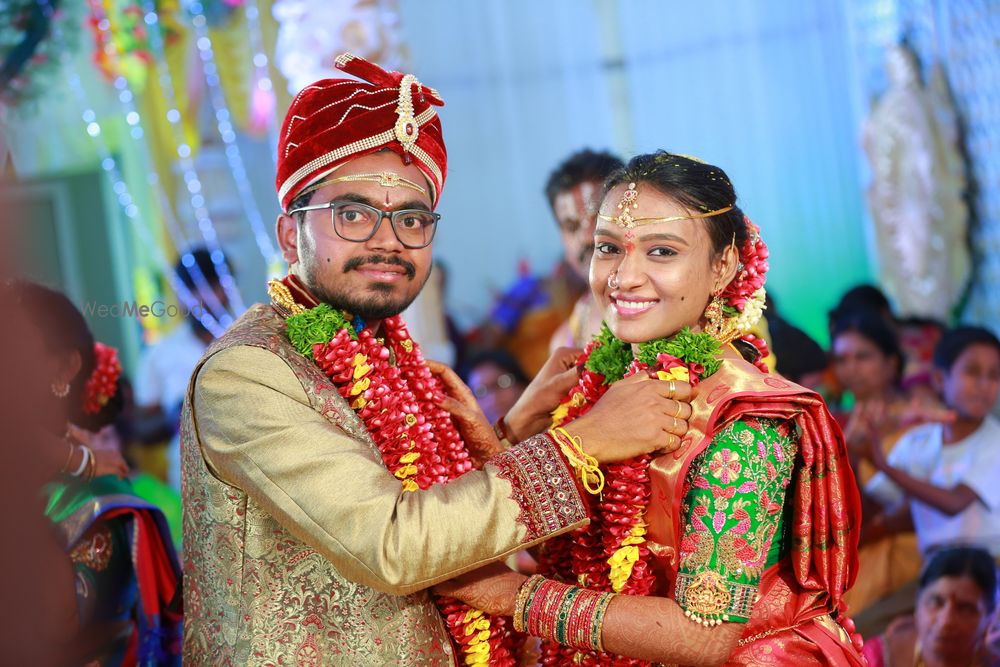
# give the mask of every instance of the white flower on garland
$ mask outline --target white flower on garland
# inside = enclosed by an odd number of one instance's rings
[[[294,95],[307,85],[319,79],[342,76],[333,66],[336,56],[347,51],[376,63],[388,70],[407,70],[409,62],[409,52],[400,35],[400,19],[396,0],[277,0],[272,7],[273,15],[280,25],[276,45],[276,64],[289,83],[289,92]]]
[[[762,316],[765,305],[765,298],[766,294],[765,289],[762,287],[757,289],[751,297],[745,303],[743,311],[736,316],[735,323],[736,329],[742,333],[749,332],[758,322]]]

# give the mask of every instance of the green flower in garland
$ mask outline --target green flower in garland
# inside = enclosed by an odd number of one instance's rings
[[[640,344],[637,359],[651,368],[659,365],[658,355],[664,354],[677,358],[685,364],[694,367],[700,366],[705,370],[697,375],[703,379],[717,372],[721,365],[721,344],[708,333],[697,333],[686,327],[672,337],[650,341]],[[624,377],[633,359],[632,346],[615,337],[606,324],[602,324],[601,332],[594,338],[596,344],[585,364],[587,370],[604,375],[604,384],[610,384]]]
[[[670,338],[651,341],[639,345],[638,360],[652,367],[657,365],[659,354],[666,354],[677,358],[689,365],[701,365],[705,370],[698,376],[705,378],[717,372],[721,365],[720,355],[721,351],[721,345],[717,340],[707,333],[695,333],[687,326]]]
[[[309,358],[313,358],[313,345],[329,343],[339,331],[346,328],[353,339],[357,339],[357,335],[350,323],[343,313],[324,303],[302,313],[288,317],[286,321],[289,339],[298,352]]]
[[[606,323],[602,323],[601,330],[595,338],[596,345],[585,364],[587,370],[604,375],[604,384],[610,384],[622,378],[632,361],[632,353],[630,345],[615,337],[608,327]]]

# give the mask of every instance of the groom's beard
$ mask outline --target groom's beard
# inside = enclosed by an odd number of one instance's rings
[[[336,309],[343,310],[367,320],[379,320],[400,314],[415,300],[430,275],[430,271],[421,279],[418,289],[403,295],[394,295],[395,286],[388,283],[373,282],[368,284],[369,292],[363,295],[333,286],[323,286],[313,272],[307,269],[304,278],[314,297]],[[417,279],[415,266],[410,262],[393,255],[370,255],[363,257],[354,257],[345,262],[341,271],[344,275],[366,264],[380,264],[398,266],[404,269],[407,280],[411,283]]]

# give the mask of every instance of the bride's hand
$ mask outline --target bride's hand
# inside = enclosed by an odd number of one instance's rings
[[[473,459],[474,464],[478,469],[491,457],[500,452],[503,448],[493,429],[469,388],[449,366],[439,362],[427,360],[428,367],[442,381],[446,394],[437,404],[451,415]]]
[[[547,429],[551,423],[551,413],[567,395],[579,378],[576,362],[582,350],[562,347],[555,350],[504,418],[508,432],[515,440],[520,441]]]
[[[493,563],[450,580],[441,583],[433,587],[433,592],[438,595],[454,597],[488,614],[508,616],[512,616],[518,590],[527,577],[510,569],[501,563]]]

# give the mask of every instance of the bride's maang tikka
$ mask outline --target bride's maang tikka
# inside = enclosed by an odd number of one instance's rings
[[[631,210],[637,209],[638,193],[635,182],[630,182],[617,207],[621,213],[615,216],[598,215],[599,219],[614,223],[621,227],[630,229],[638,226],[690,219],[706,218],[725,213],[733,209],[732,205],[709,211],[678,216],[662,217],[650,217],[636,218],[631,214]]]

